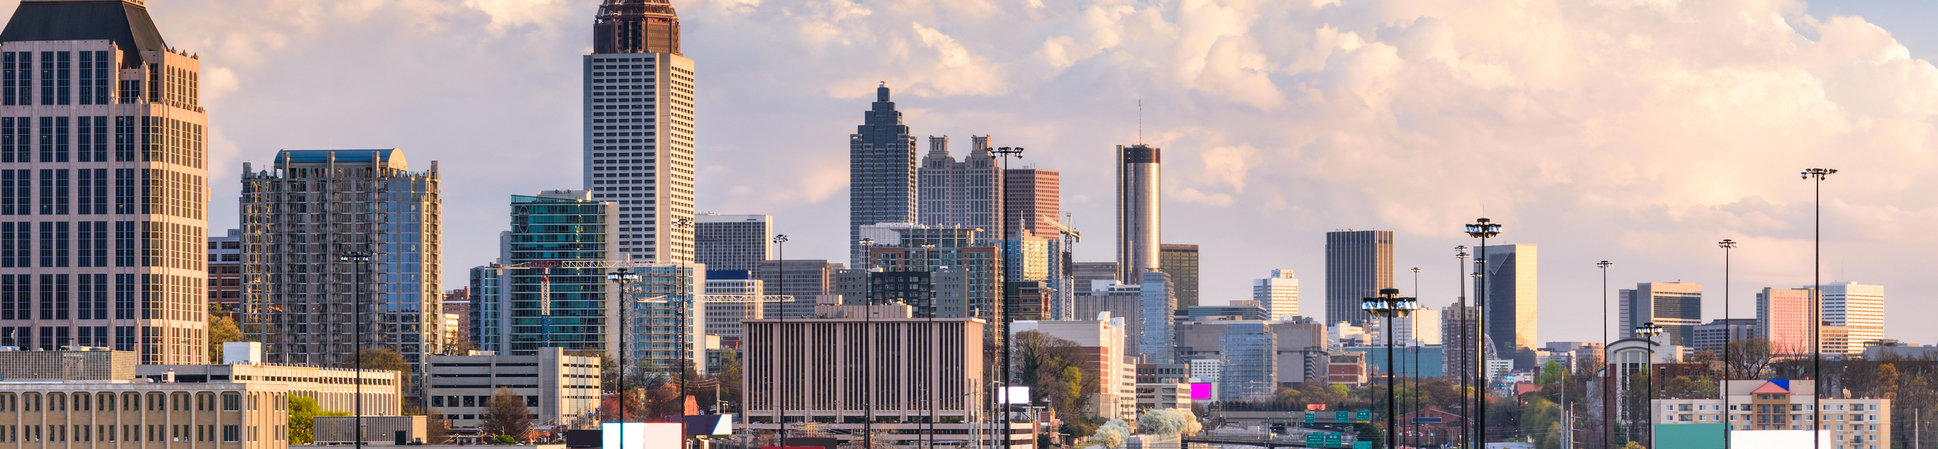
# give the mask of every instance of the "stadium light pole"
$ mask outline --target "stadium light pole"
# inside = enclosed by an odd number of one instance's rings
[[[1467,292],[1466,282],[1468,275],[1459,274],[1467,271],[1466,259],[1471,255],[1465,245],[1457,245],[1455,255],[1458,262],[1456,271],[1459,284],[1458,302],[1459,306],[1455,313],[1461,318],[1460,322],[1464,323],[1469,320],[1467,316]],[[1462,362],[1456,368],[1460,375],[1461,395],[1460,409],[1463,420],[1459,437],[1460,445],[1466,447],[1469,441],[1467,418],[1470,404],[1469,391],[1470,386],[1468,364]],[[1454,330],[1458,336],[1456,349],[1458,354],[1467,354],[1466,346],[1470,340],[1468,336],[1467,327],[1463,325]]]
[[[1646,384],[1645,388],[1648,392],[1648,401],[1646,405],[1649,412],[1645,417],[1650,428],[1648,442],[1649,449],[1655,448],[1654,417],[1655,410],[1653,402],[1656,396],[1655,373],[1653,367],[1653,361],[1655,350],[1654,338],[1663,332],[1663,328],[1651,321],[1635,327],[1635,334],[1647,337],[1647,360],[1645,360],[1646,374]]]
[[[1722,239],[1717,245],[1725,252],[1725,277],[1723,302],[1724,306],[1723,328],[1724,332],[1722,389],[1719,394],[1723,401],[1724,425],[1723,434],[1724,448],[1729,447],[1730,434],[1734,426],[1733,419],[1734,415],[1730,407],[1727,386],[1730,379],[1731,345],[1733,333],[1730,308],[1730,251],[1737,246],[1737,242],[1732,239]]]
[[[1415,298],[1398,296],[1400,290],[1393,288],[1380,289],[1380,296],[1363,298],[1361,308],[1377,317],[1385,318],[1387,325],[1383,332],[1386,336],[1387,390],[1388,425],[1385,432],[1387,441],[1385,447],[1390,448],[1397,448],[1397,413],[1395,383],[1395,374],[1398,364],[1394,356],[1395,336],[1395,318],[1407,316],[1418,305]]]
[[[371,253],[362,251],[347,251],[340,254],[339,261],[353,263],[357,268],[352,274],[352,292],[354,312],[353,317],[355,329],[353,333],[353,355],[355,371],[354,379],[355,391],[353,408],[355,416],[355,448],[363,449],[365,439],[361,406],[363,377],[363,337],[366,331],[362,318],[367,312],[367,308],[363,285],[365,281],[364,276],[370,269]]]
[[[785,402],[787,382],[781,380],[779,369],[774,378],[776,384],[775,421],[778,446],[787,448],[785,428]],[[789,298],[781,303],[774,341],[775,345],[773,351],[778,361],[781,370],[786,369],[785,356],[787,352],[781,347],[785,340],[784,335],[787,312],[786,308],[793,298]],[[771,239],[776,246],[776,257],[779,284],[777,289],[782,295],[786,295],[786,275],[784,251],[784,245],[790,239],[784,234],[777,234]]]
[[[1608,382],[1613,379],[1608,374],[1607,367],[1610,362],[1608,357],[1609,351],[1609,334],[1607,280],[1607,271],[1614,263],[1603,259],[1594,265],[1601,271],[1602,283],[1601,292],[1602,300],[1601,313],[1602,335],[1603,337],[1598,370],[1604,377],[1603,388],[1600,393],[1604,408],[1604,429],[1603,448],[1610,448],[1612,443],[1612,403],[1608,397],[1608,391],[1613,388]]]
[[[630,348],[626,347],[627,335],[630,331],[629,312],[632,304],[628,296],[628,286],[640,278],[639,274],[623,267],[608,273],[608,279],[620,285],[618,293],[620,314],[618,322],[616,349],[618,355],[617,366],[618,387],[617,404],[619,411],[618,441],[624,441],[623,433],[627,417],[625,400],[628,396],[626,389],[628,365],[626,355]]]
[[[1469,236],[1479,239],[1480,243],[1476,260],[1479,275],[1477,287],[1480,292],[1476,299],[1476,357],[1476,362],[1481,388],[1477,389],[1476,412],[1478,437],[1476,447],[1485,447],[1486,438],[1486,409],[1487,391],[1490,383],[1486,369],[1485,346],[1482,342],[1486,334],[1486,316],[1487,295],[1485,270],[1486,256],[1486,239],[1500,235],[1502,226],[1484,217],[1476,219],[1475,223],[1467,224],[1464,229]]]
[[[1821,445],[1816,435],[1823,429],[1821,400],[1823,388],[1821,374],[1822,361],[1821,352],[1821,329],[1822,325],[1821,290],[1821,184],[1829,175],[1837,173],[1837,169],[1821,168],[1807,168],[1800,173],[1803,180],[1812,181],[1814,190],[1813,213],[1813,284],[1810,290],[1812,301],[1812,354],[1813,401],[1811,426],[1813,449]]]

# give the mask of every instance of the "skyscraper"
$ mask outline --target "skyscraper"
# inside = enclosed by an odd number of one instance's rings
[[[693,261],[693,228],[670,225],[681,218],[692,219],[695,211],[695,63],[681,55],[679,18],[667,0],[604,0],[595,19],[593,53],[582,57],[584,82],[583,113],[583,183],[596,201],[608,201],[620,204],[619,250],[640,262],[689,263]]]
[[[915,138],[902,121],[902,116],[890,99],[890,89],[883,83],[878,87],[876,100],[864,115],[864,121],[850,137],[850,189],[849,196],[850,218],[850,265],[864,268],[860,231],[862,226],[886,223],[915,223],[917,219],[917,172]]]
[[[1002,193],[1004,215],[1002,223],[1007,232],[1014,233],[1020,228],[1039,236],[1057,237],[1059,230],[1045,219],[1060,220],[1060,173],[1054,170],[1034,169],[1009,169],[1003,175],[1004,189]]]
[[[510,227],[503,235],[497,266],[480,268],[486,270],[503,270],[491,278],[497,280],[496,287],[480,289],[476,302],[479,312],[488,311],[489,320],[480,320],[480,349],[513,355],[533,355],[544,347],[560,347],[570,351],[607,351],[606,328],[616,311],[606,298],[617,292],[600,263],[622,258],[617,246],[619,204],[593,200],[586,191],[557,190],[510,197]]]
[[[774,246],[773,240],[774,230],[771,216],[758,214],[736,215],[702,214],[696,218],[695,230],[696,262],[706,265],[708,270],[727,270],[754,271],[760,263],[772,257]]]
[[[285,150],[278,152],[272,170],[253,171],[249,163],[243,164],[240,222],[242,233],[244,308],[241,329],[250,340],[263,342],[264,355],[269,362],[337,366],[355,352],[355,335],[361,333],[363,346],[393,348],[412,364],[441,350],[443,318],[441,311],[441,203],[437,163],[433,161],[429,170],[412,173],[401,149]],[[342,261],[339,256],[351,251],[368,253],[369,262]]]
[[[1535,365],[1535,353],[1531,350],[1539,344],[1537,339],[1538,257],[1536,246],[1530,244],[1491,245],[1484,248],[1486,277],[1485,281],[1486,291],[1483,291],[1486,334],[1491,344],[1498,345],[1498,357],[1513,360],[1516,367],[1531,368]]]
[[[989,151],[989,136],[972,136],[972,150],[959,162],[949,154],[948,136],[930,136],[930,152],[924,156],[918,169],[918,224],[934,226],[955,226],[983,229],[986,237],[993,240],[1008,238],[1010,234],[1003,232],[1003,214],[1002,173]]]
[[[1144,363],[1159,364],[1167,364],[1174,363],[1175,347],[1174,322],[1172,315],[1178,309],[1173,287],[1170,277],[1161,271],[1147,270],[1138,277],[1140,281],[1140,298],[1138,318],[1139,342],[1137,349],[1144,358]]]
[[[206,253],[200,249],[207,243],[207,117],[199,102],[199,58],[167,45],[141,1],[25,1],[21,2],[0,37],[0,158],[0,249],[0,345],[51,350],[72,344],[138,351],[140,363],[206,363]]]
[[[1274,269],[1269,277],[1255,280],[1253,287],[1253,298],[1266,312],[1269,319],[1285,319],[1299,315],[1298,292],[1298,281],[1292,269]]]
[[[1160,214],[1161,210],[1160,191],[1160,149],[1140,144],[1128,146],[1118,146],[1117,187],[1117,226],[1119,278],[1129,280],[1139,279],[1145,271],[1160,268]]]
[[[1684,282],[1652,282],[1648,283],[1638,283],[1635,289],[1621,289],[1618,293],[1619,315],[1618,330],[1622,338],[1635,338],[1635,328],[1645,323],[1652,322],[1661,327],[1668,339],[1657,342],[1681,346],[1694,346],[1694,329],[1701,324],[1702,288],[1700,284]]]
[[[1884,340],[1885,299],[1883,286],[1860,284],[1854,282],[1829,283],[1823,286],[1822,313],[1825,326],[1841,326],[1846,328],[1848,352],[1861,354],[1867,344]]]
[[[1788,289],[1766,288],[1758,293],[1756,299],[1757,335],[1769,342],[1771,355],[1792,356],[1811,354],[1811,323],[1815,320],[1810,307],[1812,290],[1808,288]]]
[[[1371,316],[1359,307],[1364,298],[1376,296],[1381,289],[1393,287],[1393,247],[1394,239],[1392,231],[1365,231],[1345,230],[1328,232],[1326,236],[1326,323],[1344,322],[1364,326]]]
[[[1197,306],[1199,302],[1199,246],[1194,244],[1160,244],[1160,270],[1169,275],[1173,283],[1179,310]]]

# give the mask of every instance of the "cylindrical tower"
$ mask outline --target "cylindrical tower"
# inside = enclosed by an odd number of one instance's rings
[[[1118,147],[1117,192],[1118,278],[1127,281],[1137,279],[1142,272],[1159,268],[1160,232],[1160,149],[1142,144]]]

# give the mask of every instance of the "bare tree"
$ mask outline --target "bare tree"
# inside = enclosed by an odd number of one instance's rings
[[[1757,338],[1748,338],[1729,342],[1726,349],[1729,353],[1728,367],[1731,379],[1761,379],[1770,367],[1773,361],[1772,348],[1768,340]]]
[[[525,437],[533,428],[532,412],[526,404],[525,399],[513,394],[508,388],[499,388],[487,402],[485,414],[481,416],[480,434],[494,436],[509,436],[518,441],[523,441]]]

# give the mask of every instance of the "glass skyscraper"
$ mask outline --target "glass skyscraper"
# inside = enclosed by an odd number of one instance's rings
[[[616,289],[607,277],[607,263],[621,258],[617,245],[618,204],[592,200],[588,191],[544,191],[536,195],[515,195],[510,198],[510,227],[501,238],[499,264],[473,269],[474,284],[485,278],[491,285],[476,286],[480,349],[515,355],[534,355],[539,347],[560,347],[570,351],[604,351],[609,317],[614,315],[609,299]]]

